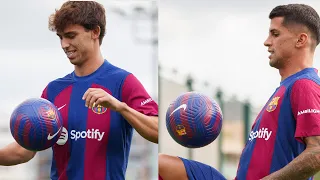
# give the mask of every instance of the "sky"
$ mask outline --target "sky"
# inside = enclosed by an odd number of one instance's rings
[[[70,62],[61,48],[59,39],[54,32],[49,31],[48,26],[48,17],[55,9],[60,7],[64,1],[60,0],[51,1],[47,0],[30,0],[26,1],[20,0],[15,0],[11,1],[2,1],[0,8],[0,19],[1,23],[0,44],[0,93],[1,102],[0,107],[0,115],[4,115],[7,117],[18,104],[28,98],[39,97],[47,84],[51,81],[64,76],[73,71],[73,66]],[[115,1],[99,1],[106,9],[107,20],[106,31],[106,35],[103,41],[101,48],[103,56],[112,63],[133,73],[142,83],[150,94],[155,97],[157,93],[156,81],[157,73],[157,59],[153,59],[153,50],[150,44],[136,43],[135,38],[151,39],[151,21],[146,18],[133,18],[133,8],[137,5],[144,7],[148,13],[152,4],[145,1]],[[119,9],[127,16],[119,15]],[[132,31],[135,27],[136,31]]]
[[[313,6],[320,14],[320,1],[316,0],[277,0],[261,1],[247,0],[243,1],[227,0],[199,0],[195,1],[191,0],[160,0],[159,31],[159,65],[162,67],[160,72],[168,76],[174,67],[180,74],[180,80],[184,80],[184,76],[190,73],[196,78],[195,83],[202,83],[207,80],[210,84],[210,90],[221,86],[227,98],[236,95],[239,100],[249,99],[255,106],[261,106],[266,102],[280,83],[280,77],[277,70],[269,66],[269,62],[267,49],[263,44],[268,35],[270,22],[268,15],[271,10],[278,5],[293,3],[303,3]],[[314,66],[320,69],[319,48],[315,52]]]
[[[210,90],[220,87],[224,90],[226,97],[235,95],[240,99],[249,99],[256,105],[262,106],[279,84],[280,78],[278,71],[268,66],[268,49],[262,45],[268,34],[269,22],[268,15],[272,8],[280,4],[297,3],[305,3],[311,5],[320,13],[320,1],[312,0],[282,0],[258,1],[250,0],[242,1],[224,0],[160,0],[159,5],[159,42],[158,63],[154,53],[158,49],[154,49],[148,44],[143,44],[135,42],[135,37],[150,39],[151,25],[149,20],[136,20],[133,16],[133,6],[138,5],[144,7],[150,11],[150,2],[143,0],[129,1],[125,0],[101,1],[107,11],[107,32],[101,47],[104,57],[114,64],[130,71],[135,74],[149,92],[154,96],[158,93],[157,77],[157,64],[161,65],[163,74],[171,75],[170,69],[174,68],[184,75],[191,73],[196,79],[196,83],[210,82]],[[1,95],[0,115],[4,114],[8,116],[17,104],[28,98],[40,96],[44,87],[51,81],[73,71],[73,67],[60,47],[60,42],[55,33],[48,30],[48,18],[55,8],[59,8],[64,1],[34,0],[25,1],[19,0],[4,1],[0,7],[0,19],[2,23],[0,38],[0,82],[4,85],[0,86]],[[315,57],[315,67],[320,67],[318,48]],[[176,81],[183,81],[185,76],[180,76]],[[128,16],[120,16],[119,9]]]

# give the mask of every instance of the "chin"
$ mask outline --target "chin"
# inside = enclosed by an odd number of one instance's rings
[[[273,60],[272,62],[270,59],[269,64],[270,66],[274,68],[278,69],[282,68],[283,64],[279,61]]]
[[[75,65],[76,66],[80,66],[84,63],[83,59],[76,58],[74,59],[69,59],[71,64]]]
[[[78,65],[80,63],[75,59],[69,59],[70,63],[74,65]]]

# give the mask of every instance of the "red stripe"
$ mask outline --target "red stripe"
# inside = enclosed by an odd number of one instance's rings
[[[30,146],[30,140],[29,142],[30,134],[30,130],[32,126],[32,123],[31,125],[30,120],[27,120],[23,129],[24,134],[25,132],[23,139],[24,143],[26,146]]]
[[[256,117],[256,119],[254,121],[253,125],[251,126],[251,130],[252,130],[256,123],[262,113],[263,111],[264,113],[266,106],[267,108],[268,103],[268,101]],[[240,164],[238,164],[237,169],[237,174],[240,167]],[[244,150],[244,148],[241,153],[242,155]],[[237,180],[237,178],[234,179]],[[247,138],[249,138],[248,136]],[[246,143],[245,141],[244,143]]]
[[[264,177],[268,175],[270,170],[275,142],[277,133],[278,121],[278,119],[282,102],[286,88],[282,86],[276,93],[273,97],[281,97],[278,101],[276,109],[270,112],[266,111],[267,106],[263,109],[264,113],[261,118],[259,128],[256,130],[260,130],[262,128],[269,128],[267,129],[269,133],[272,131],[270,138],[267,140],[261,138],[257,138],[255,139],[256,141],[249,166],[247,174],[247,180],[255,180],[258,178]],[[269,103],[271,102],[273,98],[269,101]]]
[[[55,144],[53,147],[54,155],[53,157],[56,163],[56,166],[58,174],[59,180],[67,180],[68,178],[66,172],[70,155],[70,145],[68,140],[65,145],[61,145]],[[65,107],[60,110],[60,113],[62,117],[63,121],[63,125],[68,131],[68,113],[70,102],[70,98],[72,91],[72,86],[69,86],[65,89],[55,98],[54,103],[57,107],[60,107],[65,105]]]
[[[14,128],[13,126],[14,130],[14,135],[13,135],[16,140],[19,141],[20,141],[19,138],[20,133],[24,133],[23,131],[21,132],[19,131],[19,127],[21,123],[21,122],[24,117],[24,116],[20,114],[16,116],[18,117],[17,118],[14,124]]]
[[[215,137],[216,133],[220,133],[220,131],[217,131],[219,127],[221,119],[221,117],[220,110],[218,108],[220,107],[216,107],[212,104],[215,102],[212,102],[209,98],[205,97],[207,112],[205,118],[205,126],[208,126],[210,123],[213,115],[216,115],[214,124],[212,128],[213,133],[214,131],[214,135]],[[211,112],[214,111],[216,112]]]
[[[84,180],[93,180],[91,179],[100,180],[106,180],[106,174],[107,148],[108,140],[110,129],[111,114],[108,108],[103,114],[98,114],[91,109],[88,109],[87,131],[94,129],[96,133],[99,129],[100,134],[104,132],[103,138],[99,142],[98,140],[99,136],[97,134],[97,139],[93,138],[86,138],[86,142],[84,162]],[[91,88],[100,88],[104,90],[112,96],[111,92],[107,89],[101,86],[93,84]],[[93,136],[92,134],[91,132],[91,136]]]

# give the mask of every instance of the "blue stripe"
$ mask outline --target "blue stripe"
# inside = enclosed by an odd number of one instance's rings
[[[117,179],[121,180],[121,179],[125,180],[125,172],[127,168],[129,154],[132,137],[133,133],[133,129],[131,125],[118,113],[111,111],[110,115],[112,120],[110,122],[110,127],[108,139],[107,149],[106,156],[107,161],[106,168],[107,166],[106,175],[106,180]],[[122,136],[117,137],[113,136],[111,136],[115,134],[121,134]]]
[[[283,96],[284,98],[282,102],[278,119],[278,129],[276,130],[277,134],[276,135],[276,139],[274,147],[274,151],[272,159],[272,161],[270,169],[270,173],[274,172],[280,169],[286,165],[303,151],[304,147],[302,144],[295,140],[294,136],[296,127],[295,121],[293,117],[293,115],[291,111],[291,107],[288,94],[288,91],[285,92],[287,93]],[[291,114],[291,116],[288,116],[288,114]]]
[[[106,162],[106,180],[125,180],[125,173],[127,168],[132,139],[133,134],[134,130],[132,126],[128,122],[127,120],[123,118],[120,114],[114,111],[110,111],[110,126],[108,140],[106,156],[107,161]],[[121,87],[115,86],[113,82],[112,84],[108,84],[104,87],[111,91],[113,96],[121,101],[122,101],[122,91],[123,83],[119,86]],[[127,77],[128,73],[117,74],[119,75],[116,77],[120,81],[119,79]],[[97,84],[104,84],[106,83],[101,82],[97,82]],[[115,135],[122,135],[120,136],[113,136]],[[125,80],[120,80],[122,82]],[[116,81],[118,80],[113,80]]]
[[[88,109],[85,105],[85,101],[81,99],[85,92],[90,86],[84,86],[80,83],[78,83],[73,86],[71,95],[70,99],[68,115],[68,133],[69,137],[68,141],[70,145],[70,154],[71,154],[68,165],[68,169],[73,169],[72,171],[68,171],[67,174],[68,179],[79,179],[79,180],[83,179],[84,173],[84,167],[86,139],[81,137],[77,140],[71,139],[75,133],[72,133],[73,130],[80,133],[87,130],[87,123]],[[83,106],[80,105],[83,104]]]

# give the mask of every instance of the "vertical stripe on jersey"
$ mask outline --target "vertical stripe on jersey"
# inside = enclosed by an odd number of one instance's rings
[[[239,180],[246,179],[246,172],[248,169],[248,168],[251,158],[252,151],[250,151],[250,147],[252,146],[253,148],[255,145],[255,140],[254,142],[250,142],[248,139],[244,148],[241,153],[240,161],[238,165],[237,174],[235,180]],[[269,102],[272,98],[275,93],[277,93],[278,89],[277,88],[273,94],[272,94],[270,98],[261,110],[257,116],[252,126],[251,127],[251,132],[257,126],[259,126],[259,123],[264,112],[266,107],[267,107]],[[252,143],[252,145],[247,145],[250,143]],[[248,136],[247,138],[249,138]],[[240,163],[241,161],[241,165]]]
[[[273,156],[274,149],[278,128],[278,121],[284,95],[286,88],[282,85],[273,97],[279,97],[276,108],[273,111],[269,112],[265,110],[260,121],[258,126],[253,131],[258,131],[263,128],[265,129],[268,128],[267,130],[270,134],[271,130],[273,132],[268,140],[255,138],[253,141],[255,141],[255,143],[251,157],[251,159],[247,173],[246,180],[253,180],[259,178],[264,177],[269,174],[270,169],[271,165],[271,161]]]
[[[66,180],[68,179],[66,173],[69,157],[70,159],[70,143],[68,139],[66,143],[67,144],[61,145],[56,144],[53,146],[53,150],[52,171],[52,176],[58,178],[60,179],[58,180]],[[70,97],[72,90],[72,86],[68,86],[68,87],[59,93],[54,100],[54,103],[58,108],[64,106],[60,111],[63,120],[63,124],[64,128],[68,130],[68,118],[70,101]]]
[[[75,83],[73,87],[72,93],[70,98],[69,117],[71,121],[68,122],[68,126],[73,128],[68,128],[71,154],[68,165],[68,169],[72,169],[72,171],[67,171],[67,175],[70,180],[76,179],[82,180],[84,171],[84,156],[86,145],[86,137],[83,137],[86,135],[87,115],[88,109],[85,105],[85,101],[82,98],[84,94],[89,87],[84,85],[83,83]],[[76,135],[80,135],[80,137],[76,137]]]
[[[105,180],[120,180],[125,179],[125,172],[127,168],[128,159],[130,150],[131,140],[132,142],[133,129],[126,119],[123,118],[120,113],[114,111],[110,111],[110,125],[109,135],[106,154],[106,170],[107,168],[106,176]],[[114,96],[115,97],[122,101],[122,88],[118,89],[112,91]],[[118,136],[113,136],[116,134]]]
[[[86,138],[84,157],[84,180],[93,180],[91,179],[100,180],[106,180],[106,159],[107,153],[106,155],[110,128],[110,120],[111,122],[110,114],[110,110],[102,108],[100,109],[96,108],[94,109],[88,109],[88,115],[86,129],[91,131],[95,131],[100,133],[104,132],[103,137],[100,142],[98,140],[99,136],[97,135],[93,138]],[[112,96],[111,91],[101,86],[93,84],[91,88],[101,88]],[[91,133],[91,137],[93,136]]]
[[[295,136],[296,122],[293,117],[288,117],[288,113],[291,112],[290,96],[286,96],[286,100],[281,103],[283,104],[281,110],[279,117],[279,119],[283,120],[278,122],[278,130],[279,128],[278,134],[276,138],[277,143],[274,148],[274,152],[270,169],[270,173],[274,172],[282,168],[286,165],[290,163],[290,161],[296,157],[301,153],[302,153],[305,148],[305,145],[294,138]]]

